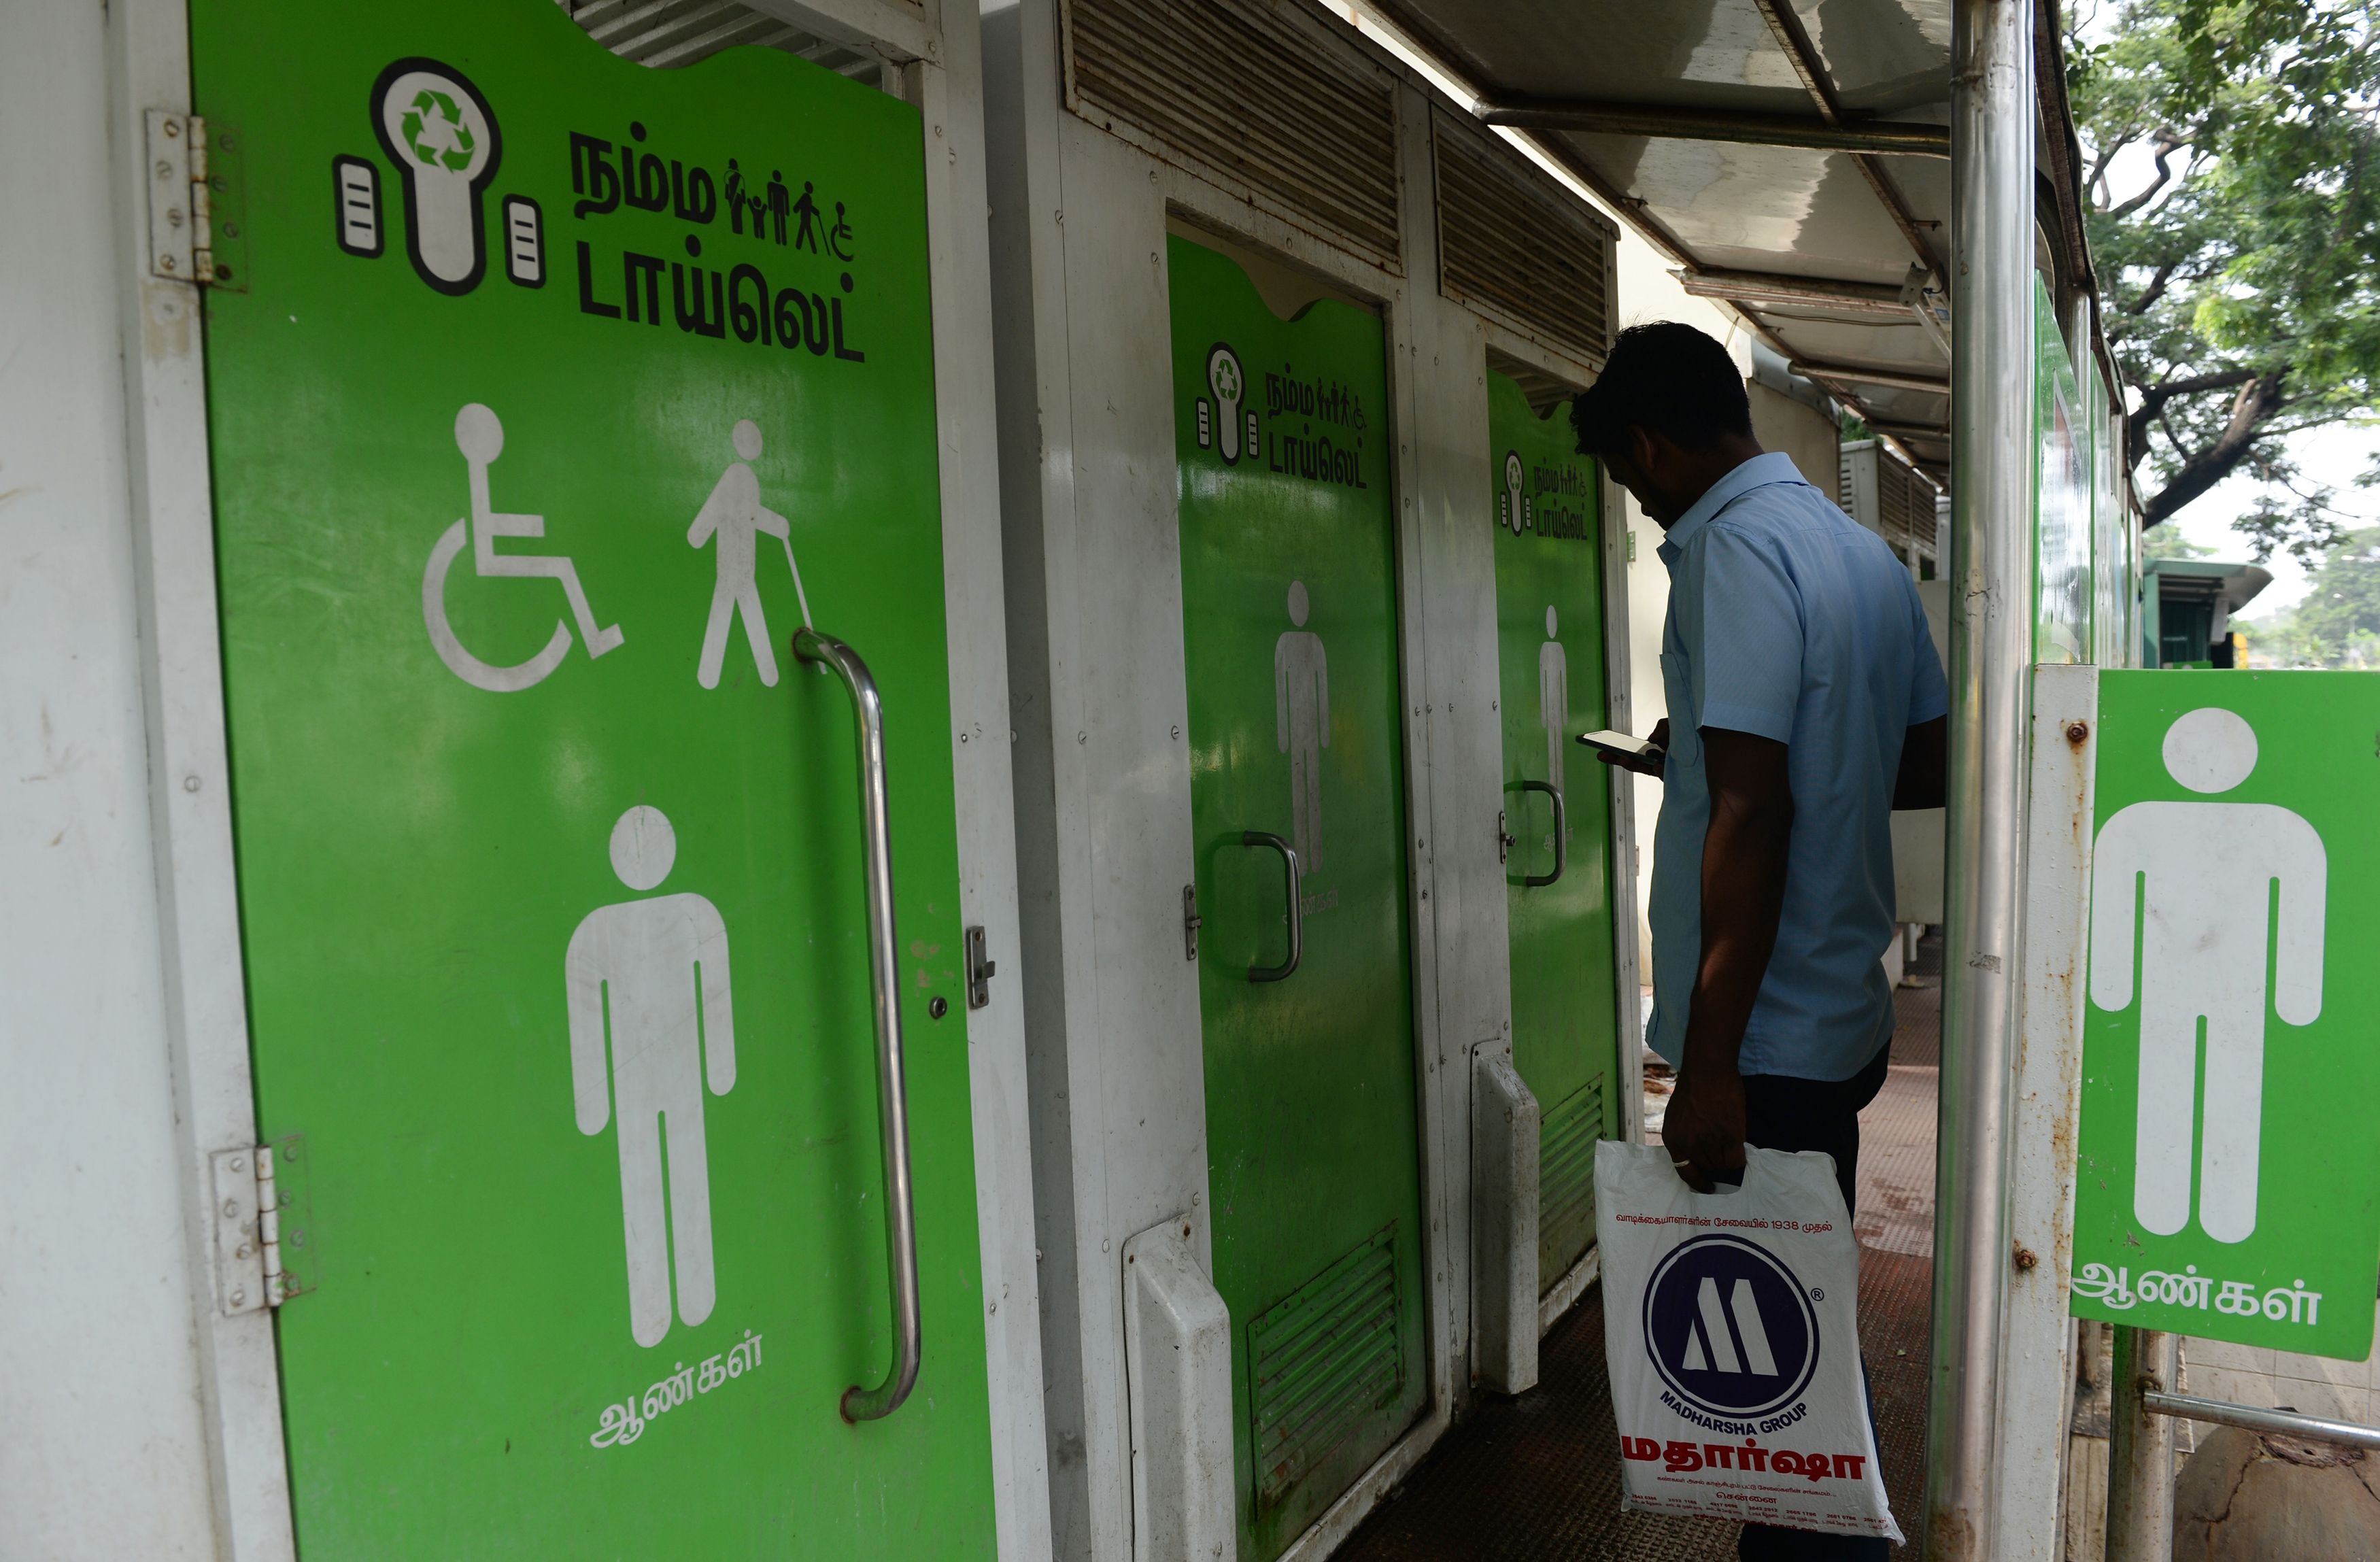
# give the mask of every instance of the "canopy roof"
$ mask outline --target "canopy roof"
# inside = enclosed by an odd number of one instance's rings
[[[1521,127],[1676,260],[1689,292],[1724,300],[1779,352],[1941,479],[1949,466],[1949,260],[1951,0],[1366,0],[1357,6],[1450,68],[1477,97],[1474,111],[1490,123]],[[2041,4],[2037,54],[2043,88],[2044,262],[2064,287],[2088,285],[2053,4]]]

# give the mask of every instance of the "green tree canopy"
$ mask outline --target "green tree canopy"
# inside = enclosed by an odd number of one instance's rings
[[[2240,621],[2237,626],[2249,636],[2252,648],[2284,665],[2368,668],[2380,665],[2380,527],[2345,533],[2329,550],[2311,581],[2307,595],[2296,607],[2263,623]]]
[[[2070,91],[2087,162],[2090,238],[2101,275],[2108,340],[2138,398],[2126,431],[2146,526],[2155,527],[2240,470],[2267,485],[2259,511],[2234,523],[2251,536],[2258,560],[2284,543],[2310,562],[2340,534],[2326,490],[2304,486],[2286,450],[2289,434],[2369,415],[2380,384],[2380,55],[2374,0],[2119,0],[2113,29],[2097,41],[2069,38]],[[2109,169],[2131,148],[2146,151],[2155,171],[2143,188],[2111,189]]]

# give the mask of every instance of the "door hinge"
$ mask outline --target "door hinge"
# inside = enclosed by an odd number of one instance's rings
[[[307,1241],[304,1174],[309,1165],[302,1136],[291,1135],[269,1144],[216,1152],[212,1159],[217,1286],[220,1309],[230,1316],[279,1305],[315,1288],[304,1279]]]
[[[1518,842],[1518,838],[1508,831],[1507,813],[1500,809],[1497,819],[1497,833],[1500,865],[1508,864],[1510,852]]]
[[[1184,884],[1182,890],[1183,919],[1184,940],[1184,961],[1196,962],[1197,958],[1198,929],[1203,926],[1203,919],[1197,911],[1195,884]]]
[[[203,117],[152,108],[146,115],[149,190],[149,271],[159,277],[204,285],[215,280],[206,122]]]
[[[965,927],[965,952],[967,974],[967,1005],[970,1010],[979,1010],[988,1006],[990,1000],[989,983],[996,972],[996,963],[988,957],[988,939],[986,930],[981,925]]]

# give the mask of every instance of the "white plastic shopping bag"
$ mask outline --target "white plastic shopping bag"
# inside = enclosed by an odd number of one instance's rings
[[[1903,1539],[1889,1511],[1866,1407],[1856,1325],[1857,1251],[1829,1156],[1748,1147],[1742,1188],[1699,1195],[1680,1180],[1664,1147],[1608,1141],[1597,1145],[1596,1174],[1609,1368],[1621,1440],[1625,1499],[1635,1509],[1761,1522],[1803,1530]]]

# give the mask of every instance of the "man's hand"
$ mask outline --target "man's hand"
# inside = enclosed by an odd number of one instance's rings
[[[1666,717],[1657,723],[1649,739],[1652,748],[1642,756],[1629,757],[1600,749],[1596,750],[1596,756],[1602,763],[1624,769],[1635,773],[1659,779],[1664,775],[1666,754],[1670,739],[1670,722]]]
[[[1713,1192],[1713,1172],[1739,1170],[1744,1166],[1745,1099],[1742,1077],[1733,1068],[1711,1068],[1682,1072],[1669,1104],[1661,1131],[1662,1140],[1682,1178],[1698,1192]]]

